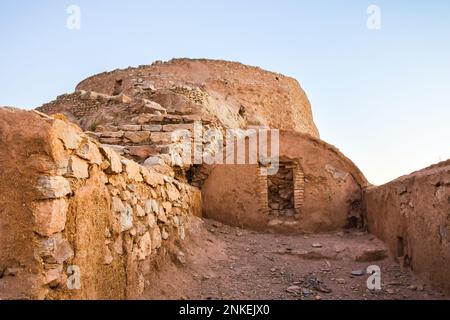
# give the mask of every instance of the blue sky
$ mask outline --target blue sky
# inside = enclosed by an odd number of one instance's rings
[[[324,140],[337,146],[360,167],[372,183],[379,184],[450,157],[450,1],[358,1],[354,0],[330,1],[272,1],[205,1],[144,1],[80,0],[64,1],[38,0],[0,2],[0,71],[0,105],[12,105],[29,109],[51,100],[61,93],[72,92],[77,83],[88,76],[107,70],[150,63],[155,60],[168,60],[174,57],[217,58],[238,61],[296,77],[310,98],[316,123]],[[381,8],[381,30],[374,31],[366,28],[367,8],[371,3]],[[81,8],[81,30],[70,30],[66,27],[67,7],[73,3]]]

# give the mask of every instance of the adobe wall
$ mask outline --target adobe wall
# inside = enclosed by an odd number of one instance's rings
[[[393,257],[397,259],[404,267],[410,268],[416,273],[428,277],[437,286],[443,286],[446,291],[450,291],[450,191],[450,163],[445,163],[420,171],[408,176],[402,177],[383,186],[368,188],[364,195],[367,211],[369,231],[385,242],[389,248]]]
[[[260,213],[261,208],[260,197],[258,197],[260,190],[258,182],[259,172],[258,166],[254,165],[219,165],[214,168],[205,182],[202,188],[203,210],[203,216],[214,219],[233,226],[247,227],[259,229],[264,229],[268,223],[267,218]]]
[[[284,211],[282,216],[275,216],[271,213],[275,207],[268,200],[269,183],[267,177],[262,176],[258,165],[218,165],[211,168],[209,175],[202,186],[203,210],[204,216],[216,219],[225,223],[257,229],[268,229],[284,232],[305,232],[310,233],[331,231],[347,227],[364,227],[365,221],[365,213],[362,207],[362,189],[369,184],[357,167],[347,158],[335,148],[320,140],[304,134],[286,131],[280,131],[280,160],[298,163],[293,170],[293,180],[294,208]]]
[[[157,173],[121,156],[88,137],[76,126],[61,120],[31,112],[1,108],[0,113],[0,160],[2,167],[0,174],[0,272],[0,298],[77,299],[121,299],[139,297],[147,284],[145,278],[156,270],[155,266],[168,258],[187,237],[190,221],[200,214],[201,198],[197,189]],[[74,270],[79,270],[81,288],[77,289]]]
[[[48,133],[50,125],[42,121],[39,117],[7,108],[0,108],[0,299],[35,297],[39,296],[39,291],[34,285],[43,271],[38,259],[34,256],[35,248],[33,244],[35,240],[33,229],[33,210],[30,204],[40,198],[34,187],[39,173],[45,171],[45,163],[38,161],[47,157],[51,152],[51,146],[46,143],[49,139]]]

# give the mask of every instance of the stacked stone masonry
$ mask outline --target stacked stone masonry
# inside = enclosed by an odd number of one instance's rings
[[[301,209],[304,203],[305,183],[305,178],[302,169],[296,163],[285,163],[281,162],[279,165],[279,170],[275,175],[261,176],[261,189],[266,185],[268,190],[267,195],[267,200],[261,203],[263,205],[268,204],[268,214],[273,218],[299,218],[301,215]]]
[[[90,137],[105,145],[109,146],[121,155],[142,164],[154,166],[157,171],[167,175],[174,175],[172,168],[174,164],[188,169],[193,162],[193,155],[196,149],[201,151],[204,157],[215,154],[219,149],[218,141],[212,141],[205,138],[203,134],[209,130],[220,130],[224,135],[224,128],[202,111],[183,108],[168,111],[156,102],[144,98],[128,97],[122,94],[113,96],[87,91],[81,91],[68,95],[61,96],[56,100],[37,109],[48,114],[62,114],[70,120],[80,125]],[[191,158],[185,160],[187,147],[191,149]],[[174,92],[182,92],[187,95],[187,89],[175,88]],[[116,119],[104,114],[106,109],[111,114],[116,114]],[[192,99],[191,93],[188,99]],[[197,90],[189,89],[193,92]]]
[[[279,167],[278,172],[274,175],[268,175],[268,185],[269,193],[268,191],[269,201],[270,215],[276,217],[292,217],[295,215],[294,204],[294,183],[293,170],[292,168],[281,163]]]
[[[198,189],[153,171],[119,155],[114,150],[91,139],[76,126],[59,119],[28,112],[30,117],[38,117],[43,130],[48,127],[48,144],[52,149],[48,158],[40,160],[46,162],[35,181],[36,198],[29,204],[32,209],[34,219],[32,226],[35,236],[33,247],[38,260],[33,289],[27,298],[99,298],[118,299],[138,297],[146,287],[144,276],[152,272],[152,261],[160,259],[167,254],[167,245],[176,241],[183,241],[186,236],[186,226],[200,208]],[[79,290],[70,290],[69,281],[75,276],[74,269],[81,275],[81,284],[76,281],[71,285],[80,286]],[[27,274],[29,266],[23,266],[22,272]]]

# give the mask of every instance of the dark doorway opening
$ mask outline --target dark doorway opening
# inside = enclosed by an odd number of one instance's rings
[[[278,172],[274,175],[268,176],[268,189],[269,211],[269,215],[276,217],[292,217],[295,215],[294,194],[294,173],[292,164],[288,163],[280,163]]]

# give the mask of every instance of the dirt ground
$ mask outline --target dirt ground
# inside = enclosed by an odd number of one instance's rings
[[[384,257],[387,253],[383,243],[370,234],[357,232],[296,236],[255,232],[227,226],[211,220],[205,220],[192,231],[189,249],[174,255],[173,261],[167,264],[151,279],[147,279],[143,299],[238,299],[249,300],[253,299],[298,300],[373,300],[436,299],[450,299],[438,290],[430,287],[426,281],[417,277],[408,270],[404,270],[390,258]],[[365,271],[371,265],[380,266],[382,288],[379,292],[367,290],[366,282],[369,276]]]

